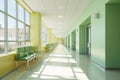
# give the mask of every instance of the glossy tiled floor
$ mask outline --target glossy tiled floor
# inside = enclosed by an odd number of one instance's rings
[[[90,56],[86,55],[80,55],[77,53],[73,51],[69,51],[72,56],[77,62],[77,63],[79,66],[84,72],[87,76],[88,76],[89,80],[120,80],[120,70],[106,70],[102,68],[98,65],[92,61],[91,60]]]
[[[3,79],[1,80],[120,80],[120,71],[116,70],[106,71],[98,66],[90,60],[90,57],[86,55],[79,55],[78,53],[71,51],[67,51],[63,45],[58,45],[54,51],[50,54],[44,54],[42,58],[42,59],[39,60],[32,63],[29,69],[25,65],[21,67],[7,76]]]

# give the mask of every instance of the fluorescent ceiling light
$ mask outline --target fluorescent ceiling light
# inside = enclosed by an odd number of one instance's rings
[[[63,16],[58,16],[58,18],[63,18]]]

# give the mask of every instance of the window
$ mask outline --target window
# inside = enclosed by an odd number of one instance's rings
[[[47,35],[43,33],[41,33],[41,37],[42,45],[43,46],[46,44],[47,40]]]
[[[0,54],[3,53],[4,53],[4,42],[0,42]]]
[[[28,41],[26,41],[26,45],[28,45],[29,47],[30,43],[29,41]]]
[[[30,31],[28,26],[26,26],[26,36],[25,34],[26,38],[26,41],[30,40]]]
[[[11,17],[8,17],[8,41],[15,41],[16,39],[16,20]]]
[[[26,10],[25,12],[25,23],[28,25],[30,25],[30,15]]]
[[[25,32],[24,24],[20,22],[18,22],[18,41],[24,41],[25,39],[25,34],[24,36]]]
[[[3,40],[4,40],[4,14],[0,12],[0,41]]]
[[[8,0],[8,14],[12,15],[12,16],[16,17],[16,1],[14,0]]]
[[[41,32],[41,41],[43,43],[41,43],[43,47],[47,42],[47,32],[46,27],[42,25]]]
[[[16,42],[8,42],[8,49],[7,50],[8,52],[15,51],[17,45]]]
[[[0,0],[0,54],[5,53],[7,53],[15,50],[17,48],[15,47],[21,46],[30,45],[30,19],[29,21],[30,17],[29,11],[28,13],[22,6],[21,6],[15,1],[17,0]]]
[[[0,54],[3,53],[4,53],[4,14],[0,12]]]
[[[24,8],[22,6],[18,5],[18,19],[22,21],[24,21]]]
[[[5,0],[0,0],[0,10],[4,11],[4,8]]]
[[[23,41],[18,41],[18,46],[25,46],[25,42]]]

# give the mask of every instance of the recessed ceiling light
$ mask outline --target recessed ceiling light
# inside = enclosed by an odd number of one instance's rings
[[[58,16],[58,18],[63,18],[63,16]]]

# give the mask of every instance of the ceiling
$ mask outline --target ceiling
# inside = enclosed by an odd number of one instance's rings
[[[93,0],[24,0],[25,3],[34,11],[40,12],[42,15],[42,20],[47,26],[47,27],[51,28],[53,34],[54,33],[57,37],[61,38],[64,37],[67,32],[72,28],[75,23],[76,25],[76,23],[85,9],[86,9],[91,2]]]

